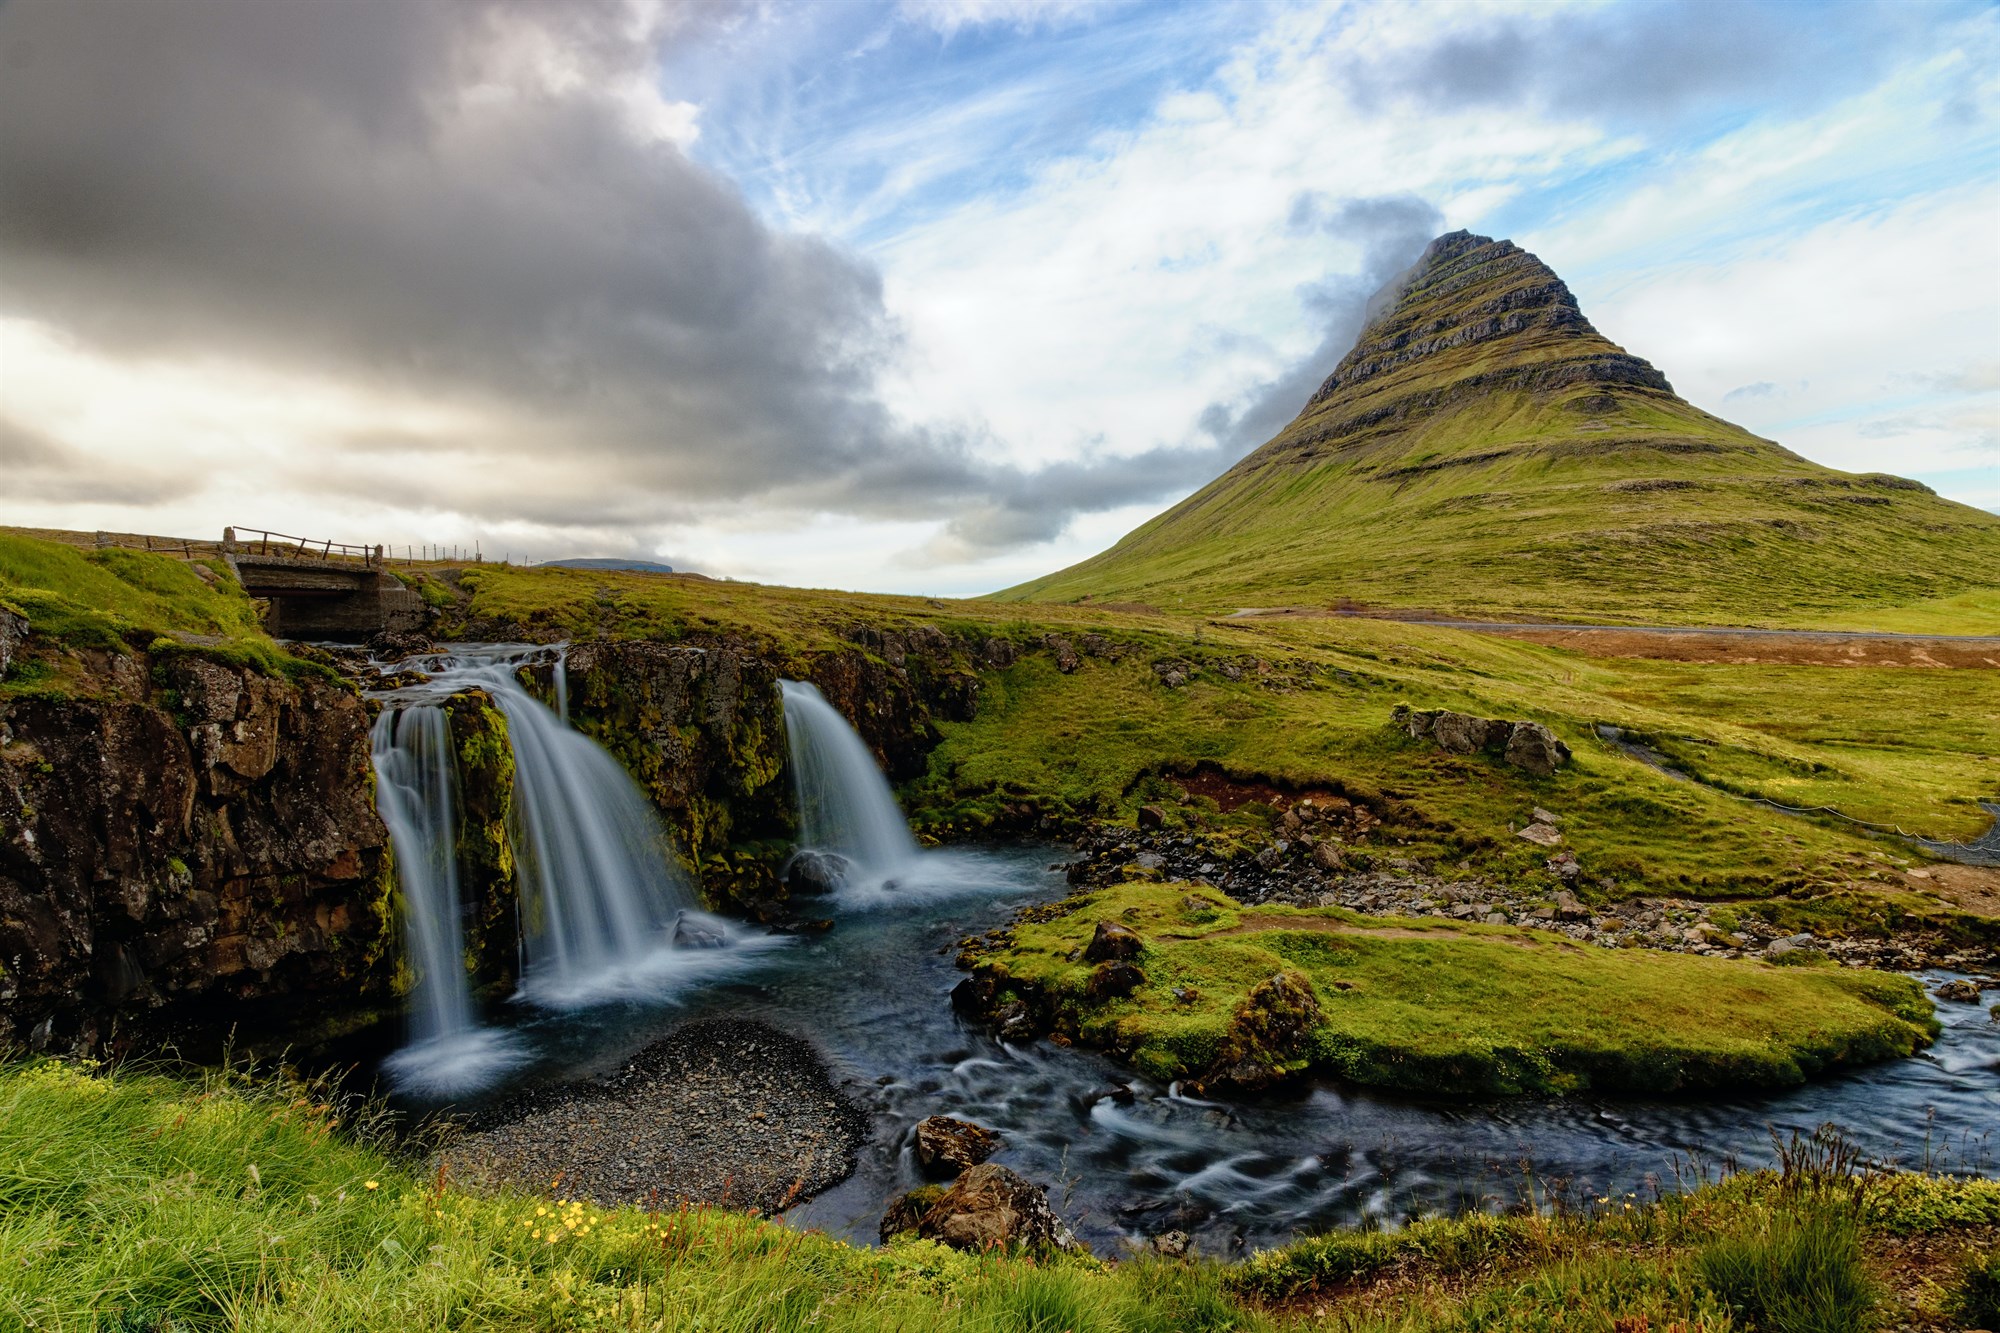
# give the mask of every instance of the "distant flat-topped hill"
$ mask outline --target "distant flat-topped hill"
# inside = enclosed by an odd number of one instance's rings
[[[671,565],[647,560],[615,557],[576,557],[539,562],[542,567],[570,568],[591,570],[637,572],[666,574],[676,572]]]
[[[1004,599],[1127,601],[1213,612],[1251,606],[1325,607],[1342,601],[1453,612],[1644,621],[1868,625],[1883,612],[1956,597],[1984,606],[1979,590],[2000,588],[2000,516],[1940,498],[1918,482],[1881,474],[1852,475],[1820,466],[1682,401],[1660,371],[1599,335],[1555,272],[1516,245],[1458,231],[1436,239],[1298,417],[1275,438],[1198,492],[1092,559],[1000,594]]]

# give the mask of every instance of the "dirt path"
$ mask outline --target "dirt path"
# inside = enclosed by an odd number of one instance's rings
[[[1494,635],[1565,648],[1598,657],[1627,657],[1702,663],[1876,667],[2000,668],[2000,636],[1919,635],[1882,632],[1790,630],[1727,627],[1629,626],[1460,620],[1418,612],[1401,613],[1303,608],[1242,608],[1227,619],[1379,619]]]

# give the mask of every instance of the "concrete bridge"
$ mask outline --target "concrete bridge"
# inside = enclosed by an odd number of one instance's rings
[[[425,617],[423,601],[384,568],[382,548],[303,540],[274,533],[226,528],[221,555],[248,594],[267,603],[264,622],[273,637],[357,643],[382,632],[401,633],[422,629]]]

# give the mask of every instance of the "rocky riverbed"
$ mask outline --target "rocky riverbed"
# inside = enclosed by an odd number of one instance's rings
[[[1071,884],[1086,888],[1140,875],[1208,884],[1244,903],[1339,907],[1374,915],[1445,918],[1552,930],[1600,947],[1640,947],[1723,957],[1809,960],[1814,952],[1841,964],[1907,971],[1935,968],[1976,973],[2000,971],[2000,957],[1992,947],[1955,942],[1935,928],[1901,927],[1892,936],[1826,935],[1784,930],[1728,904],[1661,896],[1614,897],[1613,886],[1590,880],[1563,846],[1560,816],[1539,809],[1516,835],[1549,850],[1548,869],[1556,886],[1505,884],[1442,873],[1417,861],[1389,857],[1378,848],[1356,857],[1350,844],[1367,835],[1371,817],[1365,809],[1339,802],[1327,808],[1304,800],[1284,811],[1271,839],[1259,848],[1221,851],[1197,834],[1106,824],[1087,829],[1075,842],[1078,858],[1066,868]],[[1728,912],[1727,927],[1715,919],[1719,910]]]
[[[836,1090],[818,1053],[809,1043],[760,1022],[716,1019],[687,1023],[635,1055],[607,1078],[537,1089],[473,1115],[438,1157],[451,1179],[472,1183],[508,1183],[610,1206],[632,1203],[667,1209],[686,1203],[777,1212],[842,1180],[852,1171],[865,1120]]]

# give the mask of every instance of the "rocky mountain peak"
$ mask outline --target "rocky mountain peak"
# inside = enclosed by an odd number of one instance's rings
[[[1435,238],[1412,268],[1377,295],[1377,310],[1357,342],[1311,400],[1308,410],[1338,396],[1372,396],[1381,389],[1423,386],[1432,390],[1474,375],[1488,380],[1497,372],[1531,372],[1538,388],[1557,388],[1589,379],[1671,393],[1667,380],[1647,362],[1631,356],[1598,333],[1581,312],[1570,289],[1541,259],[1511,243],[1459,230]]]

